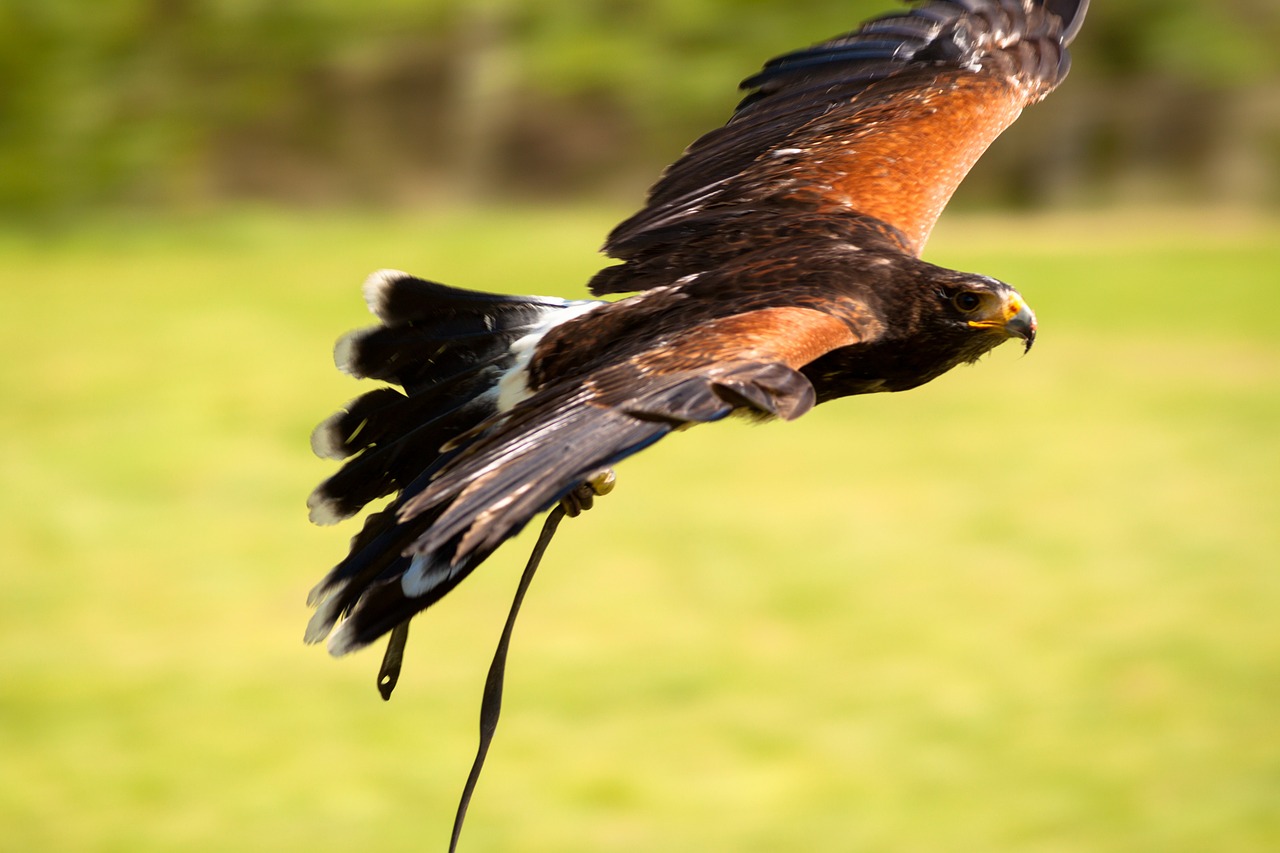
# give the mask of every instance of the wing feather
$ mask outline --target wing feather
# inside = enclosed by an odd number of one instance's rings
[[[775,307],[746,312],[710,323],[627,360],[541,390],[466,439],[447,458],[407,487],[391,508],[375,515],[353,545],[353,552],[317,589],[312,599],[320,604],[307,638],[318,642],[342,619],[329,647],[342,654],[365,644],[442,597],[501,544],[591,476],[684,426],[721,419],[738,410],[791,420],[811,409],[817,399],[812,383],[797,369],[827,352],[857,342],[858,335],[847,323],[816,309]],[[440,581],[417,590],[404,580],[416,561],[430,566]]]
[[[919,255],[939,214],[967,172],[995,138],[1016,119],[1024,107],[1044,97],[1063,80],[1070,65],[1066,47],[1087,7],[1085,0],[1054,0],[1046,6],[1033,0],[936,0],[869,22],[853,33],[776,58],[742,84],[750,90],[728,123],[696,141],[651,190],[646,207],[612,231],[604,249],[611,257],[643,263],[649,256],[674,250],[690,254],[688,240],[717,231],[718,217],[771,216],[778,211],[847,213],[881,221],[910,255]],[[598,293],[627,290],[626,275],[611,274],[595,284]]]
[[[445,504],[449,506],[414,545],[413,551],[433,552],[465,533],[454,558],[465,556],[472,547],[492,547],[521,528],[532,516],[555,503],[593,473],[643,449],[677,427],[721,419],[740,407],[762,415],[793,419],[811,408],[815,399],[811,383],[797,370],[826,352],[854,343],[858,337],[848,324],[819,310],[794,307],[760,309],[709,323],[662,346],[569,384],[549,387],[502,416],[437,475],[431,484],[401,507],[402,520]]]

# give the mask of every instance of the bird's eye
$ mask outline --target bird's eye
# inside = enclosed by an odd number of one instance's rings
[[[974,292],[968,291],[962,291],[952,297],[952,302],[955,307],[962,312],[968,313],[977,309],[982,303],[982,299],[980,295]]]

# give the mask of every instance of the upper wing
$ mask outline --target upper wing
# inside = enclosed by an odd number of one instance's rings
[[[1065,76],[1070,63],[1066,48],[1083,19],[1088,0],[935,0],[869,22],[853,33],[774,59],[742,85],[752,90],[727,124],[696,141],[651,190],[646,207],[612,231],[604,249],[611,257],[642,262],[654,254],[688,251],[689,240],[782,212],[853,213],[882,222],[905,251],[918,257],[941,210],[982,152],[1030,104],[1046,96]],[[609,274],[592,283],[597,293],[636,289],[626,275]]]

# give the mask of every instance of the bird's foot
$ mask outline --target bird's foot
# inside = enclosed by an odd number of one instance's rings
[[[612,491],[616,483],[616,476],[614,470],[610,468],[596,473],[579,485],[560,501],[567,517],[575,517],[592,508],[595,497],[603,496]]]

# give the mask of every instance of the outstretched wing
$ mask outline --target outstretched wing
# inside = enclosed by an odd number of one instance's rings
[[[330,642],[331,651],[341,654],[367,643],[445,595],[499,545],[594,474],[684,426],[721,419],[737,409],[789,420],[800,416],[815,404],[814,386],[798,369],[827,351],[857,342],[857,332],[847,323],[819,310],[797,307],[771,307],[723,318],[629,359],[545,389],[459,438],[443,463],[406,487],[397,503],[375,516],[354,542],[352,553],[317,589],[312,598],[320,606],[308,630],[308,640],[319,641],[347,613]]]
[[[935,0],[868,22],[855,32],[776,58],[742,84],[750,91],[727,124],[696,141],[651,190],[646,207],[614,229],[605,246],[606,254],[641,266],[658,257],[669,273],[681,254],[697,258],[699,236],[719,237],[756,220],[784,213],[845,213],[880,221],[907,254],[919,255],[939,214],[975,161],[1026,106],[1043,98],[1065,77],[1070,63],[1066,48],[1083,19],[1088,0]],[[592,284],[598,294],[651,287],[659,282],[628,274],[624,265],[603,271]]]

